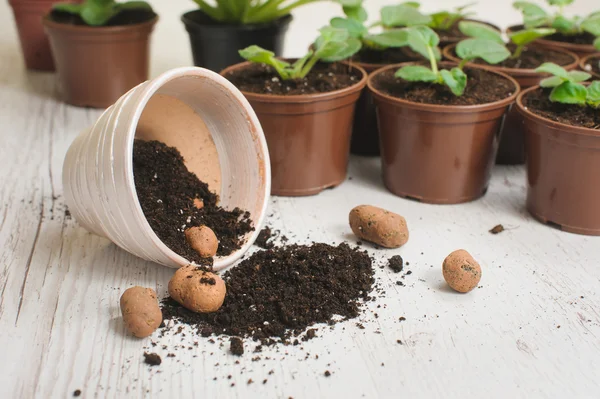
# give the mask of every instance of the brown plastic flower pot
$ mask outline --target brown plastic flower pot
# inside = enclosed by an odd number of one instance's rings
[[[600,53],[595,53],[597,54],[592,54],[585,57],[580,60],[579,65],[580,69],[590,73],[596,79],[600,79],[600,72],[597,71],[600,70],[600,67],[595,70],[592,67],[592,63],[595,63],[596,65],[600,65]]]
[[[352,123],[356,103],[367,80],[367,73],[360,67],[353,65],[351,67],[361,72],[362,78],[354,85],[340,90],[324,93],[305,95],[268,95],[242,91],[254,109],[264,131],[270,155],[272,180],[271,191],[272,195],[289,196],[304,196],[317,194],[327,188],[334,187],[342,183],[346,179]],[[230,73],[247,67],[251,63],[245,62],[228,67],[220,73],[224,76]]]
[[[556,50],[566,50],[575,53],[578,57],[582,58],[599,51],[591,44],[575,44],[566,42],[556,41],[551,40],[542,38],[535,41],[535,44],[548,48]],[[507,33],[518,31],[524,29],[523,25],[514,25],[507,28]]]
[[[498,72],[490,71],[511,81],[515,87],[514,94],[502,100],[486,104],[470,106],[450,106],[416,103],[387,95],[374,88],[373,83],[379,74],[391,69],[397,69],[407,64],[400,64],[383,68],[370,75],[367,86],[373,94],[376,106],[381,139],[383,179],[388,190],[398,196],[436,204],[451,204],[472,201],[484,195],[487,190],[492,167],[494,162],[502,120],[509,106],[515,99],[519,91],[519,84],[509,76]],[[446,63],[441,64],[446,67],[453,66]]]
[[[117,101],[124,93],[148,79],[149,59],[149,37],[159,17],[155,15],[151,20],[137,24],[117,26],[93,27],[54,22],[49,16],[44,18],[43,23],[50,40],[59,80],[65,101],[71,105],[105,108]]]
[[[572,233],[592,235],[600,235],[600,171],[600,130],[572,126],[552,121],[535,114],[524,107],[523,100],[527,95],[539,87],[532,87],[522,92],[517,99],[517,108],[524,119],[528,191],[527,192],[527,209],[534,217],[542,222]]]
[[[508,112],[501,132],[500,141],[497,153],[496,164],[513,165],[523,164],[525,160],[524,135],[522,124],[522,118],[513,103]],[[540,80],[550,75],[536,72],[534,69],[524,69],[500,67],[492,65],[484,65],[485,68],[511,76],[517,81],[522,89],[528,88],[539,84]],[[572,62],[567,65],[561,65],[567,70],[572,70],[578,67],[579,57],[575,53],[562,49],[551,49],[554,51],[563,53],[568,55],[572,58]],[[443,48],[443,54],[445,58],[454,62],[460,62],[460,60],[455,54],[456,43]]]
[[[51,9],[56,0],[9,0],[12,9],[17,28],[23,56],[25,63],[27,69],[46,71],[54,71],[54,64],[49,43],[42,24],[42,19]]]

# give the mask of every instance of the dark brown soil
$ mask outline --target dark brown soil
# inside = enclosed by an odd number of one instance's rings
[[[195,174],[189,172],[179,151],[160,142],[135,140],[133,154],[133,167],[136,189],[142,209],[150,225],[157,235],[170,249],[189,260],[201,264],[212,264],[212,259],[201,258],[187,243],[184,232],[189,227],[205,225],[212,229],[219,240],[217,255],[225,256],[240,248],[244,243],[244,235],[254,230],[249,213],[237,208],[231,211],[227,211],[217,205],[218,196],[209,191],[208,185],[200,181]],[[202,199],[205,207],[198,209],[193,205],[196,198]]]
[[[600,56],[596,56],[598,57],[593,57],[589,59],[586,65],[586,71],[593,73],[597,74],[596,75],[600,76]],[[589,65],[589,69],[587,68]]]
[[[82,390],[78,389],[74,391],[73,394],[74,397],[79,397],[81,395],[81,391]]]
[[[403,259],[400,255],[396,255],[391,257],[388,261],[388,267],[389,267],[396,273],[402,272],[403,268]]]
[[[126,10],[121,12],[108,21],[105,26],[119,26],[139,24],[153,19],[156,15],[154,12],[146,10]],[[89,26],[79,16],[68,13],[56,11],[52,11],[50,14],[50,18],[55,22],[80,26]]]
[[[567,54],[549,49],[538,47],[527,47],[518,59],[514,59],[510,58],[498,64],[494,64],[492,66],[519,69],[534,69],[546,62],[551,62],[563,66],[569,65],[575,61],[575,59]],[[485,65],[491,65],[480,59],[476,59],[473,63]],[[514,51],[513,47],[509,46],[510,50]]]
[[[348,65],[337,63],[328,64],[324,63],[317,63],[305,78],[296,80],[282,80],[272,67],[262,64],[251,64],[243,69],[230,72],[224,76],[238,88],[243,91],[260,94],[283,95],[295,95],[324,93],[338,90],[346,88],[356,84],[361,80],[361,73]]]
[[[149,353],[145,352],[144,355],[144,362],[149,365],[152,366],[160,365],[162,363],[162,359],[161,358],[158,354],[154,353]]]
[[[443,30],[435,29],[435,31],[438,35],[440,39],[440,48],[447,44],[457,42],[467,37],[460,31],[459,26],[459,22],[462,20],[458,20],[447,30]],[[479,22],[484,24],[489,25],[489,24],[483,21],[472,20],[471,18],[466,20],[471,21]]]
[[[371,64],[381,64],[383,65],[400,63],[414,61],[422,59],[419,55],[415,53],[413,54],[405,48],[391,48],[381,51],[365,48],[351,58],[355,62],[359,62]]]
[[[455,96],[445,85],[421,82],[410,82],[394,77],[395,69],[388,70],[378,75],[373,82],[374,87],[384,93],[391,96],[417,103],[444,105],[474,105],[490,103],[507,98],[515,92],[515,87],[512,82],[498,75],[487,71],[470,68],[464,68],[468,77],[467,86],[462,96]]]
[[[233,355],[238,356],[242,356],[244,352],[243,340],[238,337],[231,337],[230,342],[230,350]]]
[[[600,112],[596,109],[590,107],[557,103],[549,101],[549,96],[551,89],[541,89],[541,88],[528,93],[523,99],[523,104],[532,112],[545,118],[558,122],[574,126],[583,127],[600,130]]]
[[[575,44],[592,45],[596,37],[587,32],[583,32],[583,33],[575,35],[565,35],[558,33],[549,36],[544,39],[548,40],[570,43]]]
[[[367,253],[344,243],[336,247],[320,243],[307,246],[293,245],[257,252],[223,275],[228,290],[221,310],[211,314],[200,314],[189,311],[168,297],[162,302],[163,320],[175,319],[180,322],[197,326],[200,334],[207,337],[210,333],[253,338],[264,344],[272,344],[279,341],[290,344],[290,337],[300,335],[312,324],[324,322],[335,325],[332,315],[338,315],[345,319],[358,316],[361,301],[372,299],[369,295],[374,281],[371,260]],[[314,332],[304,334],[308,339],[315,336]]]
[[[276,235],[269,226],[264,227],[258,235],[256,240],[255,240],[254,244],[261,248],[266,249],[272,249],[275,245],[273,241]]]
[[[504,228],[502,224],[499,224],[497,225],[488,231],[492,234],[498,234],[504,231]]]

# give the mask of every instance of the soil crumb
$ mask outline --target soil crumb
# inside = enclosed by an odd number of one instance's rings
[[[505,230],[502,224],[498,224],[488,231],[492,234],[498,234],[504,231]]]
[[[238,337],[231,337],[230,342],[230,350],[233,355],[238,356],[242,356],[244,352],[243,340]]]
[[[388,262],[388,267],[394,271],[394,273],[397,273],[402,272],[404,264],[403,259],[400,255],[395,255],[390,258]]]
[[[266,249],[272,249],[275,245],[273,241],[276,235],[269,226],[264,227],[258,235],[257,239],[255,240],[255,244],[261,248]]]
[[[144,355],[144,362],[149,365],[152,366],[156,366],[161,364],[162,363],[162,359],[161,358],[158,354],[154,353],[149,353],[145,352]]]

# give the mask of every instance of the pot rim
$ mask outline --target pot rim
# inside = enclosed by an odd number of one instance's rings
[[[588,61],[589,62],[592,59],[598,59],[599,63],[600,61],[600,49],[599,52],[590,54],[584,57],[581,57],[579,61],[579,67],[586,72],[590,73],[593,76],[600,78],[600,73],[597,73],[593,71],[585,71],[584,67]]]
[[[134,24],[110,26],[99,26],[77,25],[61,23],[52,20],[49,13],[44,16],[42,21],[44,26],[48,28],[58,30],[64,32],[74,32],[82,34],[98,34],[103,35],[105,34],[127,32],[154,26],[159,19],[159,15],[154,12],[153,18],[143,22]]]
[[[426,110],[434,112],[455,112],[464,113],[485,111],[495,109],[506,106],[515,101],[521,90],[519,83],[512,77],[504,73],[477,66],[468,66],[474,69],[480,69],[500,76],[512,82],[515,88],[515,92],[508,97],[489,103],[473,105],[448,105],[434,104],[418,103],[395,97],[385,94],[373,87],[373,82],[375,77],[388,70],[393,69],[397,69],[403,66],[416,64],[413,62],[408,62],[406,63],[394,64],[380,69],[372,73],[369,77],[367,83],[368,89],[374,96],[391,103],[395,103],[403,106],[421,110]],[[455,62],[445,62],[446,64],[457,65]]]
[[[238,24],[226,23],[204,24],[200,23],[189,18],[189,15],[199,13],[208,16],[202,9],[198,8],[193,10],[188,11],[181,15],[180,19],[186,26],[201,27],[203,29],[222,30],[225,28],[232,28],[241,31],[250,31],[273,26],[289,24],[293,19],[292,14],[288,14],[274,20],[267,22],[251,24]]]
[[[240,90],[247,98],[252,100],[270,103],[304,103],[324,101],[361,91],[366,85],[369,74],[361,67],[353,63],[345,61],[340,62],[357,70],[362,74],[362,78],[354,84],[345,88],[323,93],[295,95],[275,95],[254,93]],[[226,73],[242,69],[252,64],[249,60],[228,67],[221,71],[220,75],[224,77]]]
[[[497,66],[492,64],[475,64],[468,61],[467,65],[472,66],[478,66],[506,74],[511,76],[526,77],[546,76],[549,74],[543,73],[539,73],[530,68],[513,68]],[[576,68],[578,66],[581,59],[575,53],[563,48],[550,48],[540,47],[539,49],[547,51],[553,51],[566,54],[573,58],[573,62],[566,65],[562,65],[560,66],[568,70]],[[442,53],[444,56],[453,62],[460,62],[458,57],[456,57],[452,51],[457,45],[459,43],[452,43],[443,48]]]
[[[537,43],[541,45],[545,45],[558,46],[563,48],[567,48],[574,51],[579,51],[589,53],[593,53],[597,51],[593,45],[594,44],[577,44],[571,43],[552,40],[542,38],[537,40],[533,43]],[[506,33],[511,33],[515,28],[524,26],[522,24],[510,25],[506,30]]]
[[[564,123],[554,121],[536,114],[523,105],[523,98],[531,92],[540,88],[540,85],[534,86],[523,90],[518,96],[516,102],[519,112],[524,116],[538,123],[548,126],[548,127],[561,130],[565,133],[582,135],[590,137],[596,137],[600,138],[600,130],[566,124]]]

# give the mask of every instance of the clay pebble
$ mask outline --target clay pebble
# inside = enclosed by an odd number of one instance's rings
[[[206,226],[198,226],[196,227],[192,227],[185,230],[185,236],[188,243],[201,257],[206,258],[212,257],[216,255],[218,248],[218,240],[213,230]]]
[[[467,293],[476,287],[480,281],[482,274],[481,267],[467,251],[463,249],[460,249],[453,252],[444,259],[443,266],[443,274],[444,278],[450,287],[456,291],[463,293]]]
[[[409,234],[405,218],[397,214],[381,208],[369,205],[361,205],[352,209],[349,215],[349,220],[350,226],[353,232],[357,237],[387,248],[397,248],[405,244],[408,240]]]
[[[202,268],[195,265],[187,265],[177,270],[169,282],[168,287],[168,291],[171,298],[186,308],[194,312],[201,313],[208,313],[217,311],[223,303],[226,292],[226,287],[224,281],[217,275]]]
[[[151,289],[138,286],[134,286],[126,290],[122,295],[120,299],[120,306],[124,322],[128,330],[136,337],[141,338],[151,335],[160,325],[162,321],[162,315],[157,298],[156,292]]]

